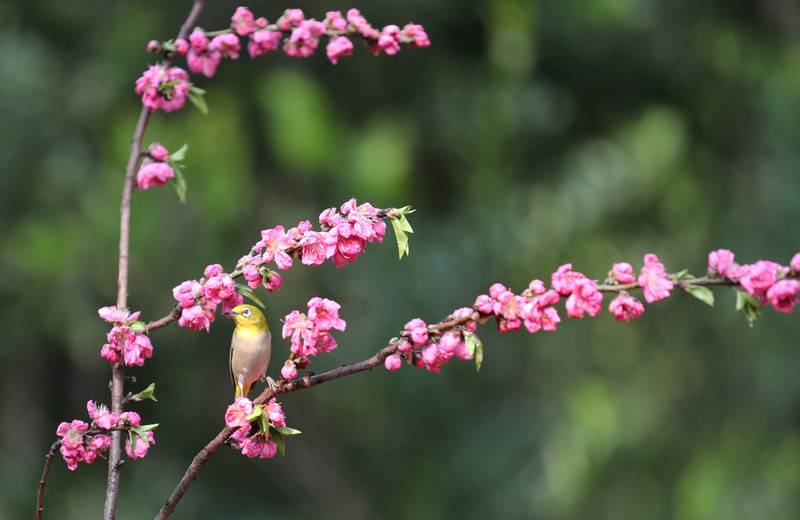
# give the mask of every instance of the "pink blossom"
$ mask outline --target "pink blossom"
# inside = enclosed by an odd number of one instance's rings
[[[441,348],[441,345],[433,343],[423,349],[421,359],[424,367],[430,372],[436,374],[440,373],[440,367],[447,363],[453,355],[453,352],[448,351]]]
[[[478,326],[473,318],[475,314],[474,309],[469,307],[461,307],[463,308],[456,309],[453,313],[453,317],[460,320],[463,319],[468,319],[470,320],[463,324],[463,326],[467,331],[474,332]]]
[[[251,429],[251,425],[249,422],[248,424],[240,427],[231,435],[231,439],[235,440],[237,443],[242,444],[246,439]]]
[[[102,358],[110,363],[118,363],[122,361],[121,352],[111,345],[110,344],[106,344],[101,347],[100,354]]]
[[[236,294],[236,284],[229,274],[223,273],[212,276],[208,278],[203,286],[203,297],[208,301],[214,304],[222,302],[231,298]]]
[[[474,306],[476,310],[483,314],[492,314],[494,311],[494,307],[495,303],[494,299],[487,295],[484,294],[477,296]]]
[[[339,313],[341,305],[332,300],[315,297],[308,301],[308,317],[313,323],[316,328],[321,331],[329,331],[333,329],[344,331],[346,327],[346,322],[340,318]]]
[[[361,14],[359,10],[354,8],[349,10],[348,11],[346,16],[348,21],[353,28],[361,34],[361,36],[367,39],[374,40],[378,39],[380,33],[370,25],[367,21]]]
[[[307,231],[298,243],[302,249],[301,260],[304,265],[308,265],[317,266],[323,264],[327,259],[332,257],[336,251],[337,243],[338,239],[335,233],[310,231]]]
[[[498,322],[499,330],[503,333],[519,329],[522,325],[522,321],[521,317],[522,307],[525,302],[524,298],[516,295],[510,291],[506,290],[498,294],[494,303],[494,314],[501,318]]]
[[[188,66],[190,71],[194,73],[201,73],[207,77],[213,77],[222,58],[222,53],[211,46],[209,41],[202,29],[196,28],[190,35],[189,40],[190,44],[190,48],[186,56]]]
[[[265,406],[264,412],[266,413],[268,419],[271,424],[277,427],[286,427],[285,416],[282,407],[273,397]]]
[[[157,53],[161,51],[161,42],[157,40],[149,40],[146,46],[146,51],[153,54]]]
[[[311,19],[302,21],[299,26],[293,29],[289,38],[284,47],[284,52],[291,57],[307,57],[313,54],[319,43],[319,39],[325,32],[325,28],[324,23]]]
[[[493,283],[489,288],[489,295],[494,299],[498,299],[499,295],[510,290],[507,287],[500,283]]]
[[[527,290],[530,294],[535,295],[540,295],[546,292],[547,289],[543,281],[535,279],[530,282]]]
[[[673,282],[671,276],[665,272],[664,266],[656,255],[651,253],[644,256],[644,265],[638,278],[639,287],[642,287],[645,299],[649,304],[669,297],[670,292],[673,288]]]
[[[245,265],[242,269],[242,274],[248,285],[251,289],[255,289],[261,286],[262,282],[262,277],[260,269],[254,265]]]
[[[715,273],[729,278],[729,272],[732,267],[736,265],[734,262],[734,255],[730,250],[724,249],[720,249],[715,251],[710,252],[708,256],[708,271],[713,274]]]
[[[140,316],[140,312],[131,313],[126,309],[122,309],[112,306],[108,306],[98,309],[98,316],[105,321],[111,323],[124,323],[130,321],[136,321]]]
[[[338,212],[336,208],[328,208],[321,213],[319,217],[319,223],[332,229],[338,226],[338,225],[346,222],[346,219]]]
[[[100,451],[106,451],[110,446],[112,441],[110,435],[101,434],[97,434],[94,438],[92,442],[93,447]]]
[[[353,44],[346,36],[338,36],[330,40],[326,48],[327,57],[332,64],[337,65],[340,58],[344,57],[351,56],[353,51]]]
[[[281,32],[268,30],[258,30],[252,34],[248,43],[248,52],[251,58],[255,58],[268,52],[277,50],[283,38],[283,34]]]
[[[568,298],[566,304],[567,315],[571,318],[583,318],[584,313],[595,316],[600,312],[603,298],[603,294],[599,292],[597,285],[594,281],[587,278],[584,278],[576,281],[571,294]]]
[[[344,32],[347,30],[348,24],[347,20],[343,17],[340,11],[328,11],[324,20],[324,23],[329,30],[337,32]]]
[[[793,279],[788,279],[779,281],[770,287],[766,295],[768,301],[778,312],[791,313],[797,302],[797,295],[800,290],[800,282]]]
[[[295,226],[286,231],[286,235],[294,242],[299,242],[305,234],[313,229],[313,226],[309,220],[302,220]]]
[[[613,264],[611,275],[613,280],[620,284],[628,284],[636,281],[636,277],[632,265],[626,262]]]
[[[402,361],[400,355],[396,353],[386,357],[384,361],[384,367],[389,371],[395,371],[400,369],[402,365]]]
[[[342,215],[346,215],[347,221],[350,225],[349,229],[344,229],[339,225],[340,233],[349,236],[353,234],[369,242],[382,242],[385,232],[386,226],[379,216],[379,210],[369,203],[365,203],[358,205],[356,199],[352,198],[341,206]]]
[[[800,273],[800,252],[797,252],[792,258],[790,264],[791,271],[794,273]]]
[[[159,143],[152,143],[148,149],[148,153],[151,158],[155,161],[165,161],[169,154],[169,152],[166,147]]]
[[[354,234],[346,236],[339,231],[348,225],[345,224],[337,227],[328,233],[337,237],[336,248],[334,253],[332,259],[337,268],[341,268],[350,263],[354,262],[361,253],[363,253],[366,247],[366,241],[358,236]]]
[[[291,360],[287,360],[284,364],[281,370],[281,377],[285,380],[290,381],[297,377],[297,369],[295,363]]]
[[[262,458],[266,459],[273,458],[277,452],[277,446],[274,441],[268,440],[266,438],[263,434],[260,433],[246,439],[242,444],[241,449],[242,454],[250,458]]]
[[[141,190],[146,190],[155,185],[165,185],[171,179],[175,177],[174,171],[171,165],[165,162],[151,162],[145,161],[139,170],[136,177],[137,185]]]
[[[231,19],[231,26],[238,35],[242,36],[246,36],[255,31],[256,26],[254,14],[247,8],[240,5],[235,11]]]
[[[60,452],[69,470],[74,471],[80,462],[84,460],[85,455],[84,440],[84,435],[89,429],[89,425],[82,421],[78,420],[74,420],[69,423],[65,422],[61,422],[57,428],[56,434],[62,438]]]
[[[234,294],[222,301],[222,312],[229,312],[234,308],[244,303],[244,297],[236,291]]]
[[[410,351],[412,349],[411,345],[407,340],[403,339],[402,339],[397,343],[398,351],[402,353],[406,353]]]
[[[609,306],[609,310],[611,313],[617,320],[625,322],[640,317],[644,311],[644,306],[639,300],[623,292],[613,299]]]
[[[136,81],[135,91],[141,98],[143,105],[150,111],[163,110],[167,112],[181,109],[184,105],[189,92],[188,74],[183,69],[176,67],[167,68],[160,64],[149,67]]]
[[[282,285],[282,276],[278,273],[273,271],[269,271],[265,279],[265,288],[270,292],[274,292],[280,290]]]
[[[141,419],[140,415],[136,412],[132,411],[124,412],[120,415],[120,421],[129,426],[136,427],[141,426]]]
[[[248,416],[252,413],[254,408],[251,400],[245,397],[240,397],[232,404],[228,406],[225,415],[225,422],[228,427],[237,428],[249,426]]]
[[[423,26],[418,24],[410,24],[405,25],[399,36],[399,40],[404,43],[407,43],[419,48],[431,46],[429,38]]]
[[[204,270],[204,276],[207,280],[213,277],[218,276],[224,273],[224,269],[222,265],[217,263],[218,264],[211,264],[207,266]]]
[[[186,308],[194,306],[196,299],[200,297],[202,293],[202,285],[196,280],[189,280],[181,283],[180,285],[173,288],[173,297],[177,300],[179,305],[183,308]]]
[[[209,44],[209,49],[213,51],[217,51],[224,57],[229,58],[234,60],[238,59],[241,48],[240,40],[235,34],[227,33],[214,37]]]
[[[151,445],[155,444],[154,435],[152,431],[144,432],[145,439],[142,438],[135,434],[137,441],[134,448],[132,449],[130,437],[126,440],[125,447],[125,451],[128,456],[133,459],[137,459],[145,457]]]
[[[320,331],[317,332],[316,341],[314,347],[320,351],[324,353],[328,353],[337,348],[337,343],[334,337],[328,332]]]
[[[415,347],[419,347],[428,342],[428,331],[426,323],[422,320],[416,317],[407,323],[404,328],[409,335]]]
[[[199,305],[194,305],[194,306],[183,309],[179,320],[179,326],[188,328],[197,331],[205,329],[206,331],[210,331],[210,325],[213,320],[214,313],[210,312]]]
[[[746,273],[741,277],[740,284],[748,293],[756,297],[764,304],[768,304],[767,291],[778,281],[778,275],[785,269],[780,265],[770,261],[762,261],[746,266]]]
[[[316,344],[318,332],[315,327],[313,322],[304,314],[294,310],[285,317],[282,332],[282,338],[290,338],[291,346],[290,351],[298,356],[307,355],[316,355],[317,351]]]
[[[190,47],[189,43],[186,39],[182,38],[176,39],[174,44],[175,52],[180,55],[185,55],[188,51]]]
[[[453,354],[462,359],[471,359],[469,353],[463,340],[460,332],[452,330],[445,333],[439,342],[438,349],[449,354]]]
[[[101,357],[112,363],[120,363],[123,359],[123,354],[134,342],[136,338],[136,334],[129,326],[115,326],[107,334],[107,343],[101,349]]]
[[[97,405],[94,401],[90,400],[87,403],[87,411],[90,417],[99,428],[108,430],[116,427],[120,419],[118,414],[109,411],[109,409],[104,405]]]
[[[291,29],[300,25],[305,19],[303,10],[294,8],[296,9],[287,9],[277,22],[278,28],[284,31]]]
[[[295,246],[295,242],[288,237],[283,226],[278,225],[274,228],[261,231],[262,239],[254,248],[259,252],[263,250],[263,257],[265,263],[274,260],[278,268],[284,270],[290,268],[293,262],[291,256],[285,251]]]
[[[400,28],[396,25],[387,25],[382,30],[378,39],[376,50],[376,54],[382,51],[389,55],[396,55],[400,50],[400,44],[399,40],[400,34]]]
[[[572,263],[567,263],[560,266],[555,273],[552,274],[551,279],[552,286],[559,294],[566,296],[572,293],[575,287],[577,281],[584,279],[586,277],[581,273],[572,271]]]
[[[152,357],[153,351],[153,347],[149,338],[146,334],[136,334],[134,340],[126,343],[123,349],[123,359],[126,366],[143,366],[145,359]]]
[[[561,320],[556,309],[553,307],[560,299],[559,294],[554,290],[549,290],[542,294],[527,301],[523,306],[521,314],[525,326],[528,331],[533,334],[542,330],[551,332],[556,330],[558,324]]]

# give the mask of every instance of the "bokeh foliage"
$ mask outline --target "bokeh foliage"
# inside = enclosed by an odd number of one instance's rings
[[[293,224],[353,195],[381,206],[414,204],[412,255],[398,264],[393,243],[375,247],[345,270],[296,268],[285,275],[285,290],[267,299],[274,329],[286,313],[317,293],[341,301],[348,329],[335,353],[319,360],[317,370],[366,357],[413,316],[435,321],[499,279],[519,289],[533,276],[544,277],[568,259],[581,270],[601,277],[612,262],[658,252],[669,268],[702,271],[707,250],[729,246],[748,262],[764,256],[785,262],[799,248],[800,186],[800,8],[791,0],[561,0],[317,1],[301,2],[309,14],[357,6],[377,25],[412,20],[426,24],[434,47],[375,59],[363,49],[334,68],[320,56],[299,62],[277,55],[223,65],[214,81],[198,80],[209,91],[210,117],[193,110],[155,118],[147,136],[173,149],[188,141],[189,201],[181,206],[168,188],[136,194],[133,219],[131,305],[153,319],[171,308],[170,288],[216,260],[230,267],[267,226]],[[556,335],[482,333],[487,352],[480,376],[470,364],[450,364],[440,377],[413,369],[359,376],[284,398],[288,418],[305,434],[291,441],[285,460],[254,462],[225,450],[208,465],[178,510],[177,518],[360,518],[797,518],[800,514],[800,327],[796,317],[768,313],[754,330],[733,312],[733,296],[722,293],[714,310],[681,295],[650,308],[640,322],[620,326],[609,316],[565,323]],[[87,397],[107,401],[108,366],[98,356],[106,328],[94,312],[114,300],[120,178],[138,106],[132,82],[151,58],[142,51],[148,38],[169,38],[185,15],[189,2],[32,1],[0,3],[0,324],[3,331],[1,518],[29,515],[43,455],[60,420],[83,416]],[[228,323],[221,323],[207,335],[172,328],[154,333],[155,358],[135,374],[140,388],[155,379],[159,401],[138,406],[148,422],[159,422],[157,445],[146,460],[124,465],[120,518],[146,518],[157,509],[197,449],[219,429],[231,392],[227,379]],[[57,518],[96,518],[102,505],[106,469],[101,462],[70,474],[55,462],[46,507]],[[224,25],[236,3],[214,0],[200,19],[209,29]],[[250,7],[272,19],[287,5],[254,1]]]

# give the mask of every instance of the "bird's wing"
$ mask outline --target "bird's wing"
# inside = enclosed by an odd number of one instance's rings
[[[232,365],[233,361],[234,350],[236,347],[236,340],[237,336],[235,332],[232,335],[231,345],[229,357],[229,371],[231,379],[232,384],[235,392],[237,388],[237,385]]]

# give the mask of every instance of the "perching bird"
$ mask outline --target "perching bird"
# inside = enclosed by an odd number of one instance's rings
[[[237,306],[225,315],[234,320],[236,326],[232,338],[229,362],[231,379],[235,389],[235,398],[247,397],[252,385],[256,382],[264,378],[271,358],[271,335],[266,317],[258,308],[252,305],[245,304]]]

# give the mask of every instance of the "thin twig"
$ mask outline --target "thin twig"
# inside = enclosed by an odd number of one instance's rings
[[[130,248],[130,225],[133,184],[137,168],[142,157],[142,141],[150,116],[150,111],[142,106],[131,142],[131,148],[125,172],[120,210],[119,268],[118,275],[117,308],[127,308],[129,252]],[[122,448],[121,444],[122,436],[120,432],[113,432],[108,461],[108,474],[104,510],[104,520],[113,520],[115,516],[119,487]],[[116,413],[122,413],[124,401],[124,370],[122,364],[117,363],[112,366],[111,399],[111,410]],[[180,29],[178,37],[185,37],[195,22],[205,4],[205,0],[195,0],[190,12]],[[167,65],[171,62],[168,56],[163,62]]]
[[[45,461],[37,492],[37,496],[36,507],[34,515],[34,520],[42,520],[44,494],[49,474],[50,469],[55,452],[61,442],[60,440],[56,440],[51,446],[45,457]]]

